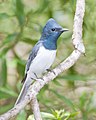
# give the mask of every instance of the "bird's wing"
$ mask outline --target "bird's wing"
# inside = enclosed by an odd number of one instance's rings
[[[25,73],[25,75],[27,71],[28,71],[33,60],[36,56],[40,47],[42,46],[42,42],[41,41],[37,42],[37,43],[33,48],[30,54],[26,65]]]
[[[36,56],[40,47],[41,45],[42,47],[42,41],[38,41],[37,43],[33,48],[30,54],[26,65],[25,72],[25,76],[23,80],[20,82],[24,83],[26,79],[28,70],[29,70],[30,66],[32,62]]]
[[[23,86],[19,95],[16,101],[15,105],[21,102],[24,98],[30,85],[31,82],[32,84],[32,79],[28,79],[28,82],[26,78],[27,78],[27,73],[30,68],[30,66],[32,62],[36,56],[39,50],[40,46],[42,46],[42,41],[38,41],[37,43],[33,48],[30,54],[26,65],[25,72],[25,76],[23,80],[21,81],[23,84]]]

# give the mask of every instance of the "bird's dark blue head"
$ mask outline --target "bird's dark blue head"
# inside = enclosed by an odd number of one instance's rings
[[[49,49],[53,49],[53,50],[57,48],[57,40],[60,35],[65,31],[69,31],[68,30],[63,28],[52,18],[50,18],[47,22],[44,28],[43,27],[42,35],[40,40],[45,41],[43,42],[45,47],[45,48]]]

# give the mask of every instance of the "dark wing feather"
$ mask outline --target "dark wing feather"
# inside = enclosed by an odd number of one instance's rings
[[[29,56],[26,66],[25,73],[28,71],[33,60],[36,56],[40,47],[42,46],[42,42],[38,41],[40,42],[37,42],[37,43],[33,48]]]
[[[27,71],[28,71],[33,60],[36,56],[40,47],[41,45],[42,47],[42,41],[38,41],[37,43],[33,48],[30,54],[26,65],[25,72],[25,76],[23,80],[22,79],[22,83],[24,83],[26,79],[27,75]]]

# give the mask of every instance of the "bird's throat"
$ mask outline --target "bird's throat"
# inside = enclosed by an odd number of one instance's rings
[[[43,43],[44,47],[47,49],[52,50],[56,50],[57,48],[57,40],[55,41],[49,40],[45,40]]]

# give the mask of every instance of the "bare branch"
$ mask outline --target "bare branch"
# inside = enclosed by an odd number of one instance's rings
[[[77,0],[76,9],[74,20],[73,30],[72,41],[73,39],[73,44],[77,50],[78,49],[81,53],[85,53],[85,48],[83,44],[82,37],[82,28],[83,20],[85,9],[85,0]]]
[[[40,112],[39,105],[37,98],[35,96],[35,98],[31,100],[31,104],[34,116],[35,120],[42,120]]]
[[[42,87],[49,82],[55,78],[60,74],[71,67],[72,66],[74,65],[79,58],[81,54],[81,53],[85,53],[85,48],[83,44],[82,37],[82,28],[83,20],[85,9],[85,0],[77,0],[76,9],[76,11],[74,19],[73,34],[72,36],[73,44],[75,47],[76,48],[68,58],[54,69],[53,68],[54,74],[53,72],[49,72],[46,76],[45,74],[43,78],[45,80],[43,81],[42,79],[42,82],[38,81],[40,82],[36,81],[32,86],[31,85],[26,96],[25,97],[25,98],[21,103],[17,105],[6,113],[1,116],[0,115],[0,120],[8,120],[8,119],[13,117],[19,113],[33,98],[34,100],[34,98],[39,92]]]

